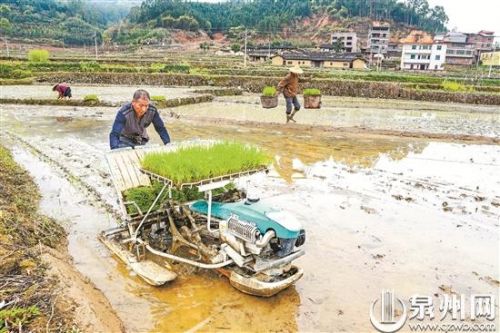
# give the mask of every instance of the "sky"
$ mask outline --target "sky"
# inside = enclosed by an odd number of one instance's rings
[[[477,32],[480,30],[485,30],[494,31],[496,35],[500,36],[500,0],[476,0],[472,1],[464,0],[428,0],[430,6],[440,5],[443,6],[449,18],[448,27],[450,30],[456,27],[459,32]],[[496,40],[500,40],[497,36]]]

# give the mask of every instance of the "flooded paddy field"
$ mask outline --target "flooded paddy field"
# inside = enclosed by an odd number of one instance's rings
[[[139,88],[136,86],[130,86],[122,85],[118,86],[108,85],[71,85],[73,99],[83,99],[87,94],[96,94],[100,100],[106,102],[121,102],[128,101],[132,98],[133,92]],[[57,93],[52,90],[52,85],[27,85],[17,86],[2,86],[0,90],[0,98],[35,99],[53,99],[57,98]],[[194,90],[201,89],[204,87],[187,88],[185,87],[147,87],[151,96],[165,96],[168,98],[175,98],[192,96]]]
[[[104,156],[108,150],[108,135],[117,108],[48,107],[15,105],[1,105],[3,137],[12,149],[17,161],[31,172],[44,195],[41,211],[60,220],[70,230],[69,249],[78,269],[104,293],[129,331],[371,331],[368,309],[383,289],[393,289],[404,299],[418,293],[425,295],[444,294],[499,293],[500,166],[500,145],[485,144],[480,140],[469,142],[386,135],[349,129],[358,125],[373,129],[414,130],[417,123],[422,125],[421,131],[495,137],[500,135],[497,112],[491,107],[442,105],[435,103],[416,103],[375,101],[327,97],[322,110],[302,110],[296,115],[298,125],[284,126],[282,104],[279,109],[263,110],[254,103],[257,96],[244,96],[241,100],[230,97],[218,98],[215,102],[176,108],[180,118],[163,117],[173,140],[200,139],[234,139],[259,145],[276,158],[268,178],[256,176],[253,181],[259,192],[277,207],[287,209],[299,218],[307,232],[306,255],[296,261],[306,272],[296,285],[267,300],[242,294],[231,287],[228,281],[212,272],[187,272],[172,283],[160,288],[150,287],[134,276],[97,241],[97,234],[115,224],[112,212],[118,208],[116,194],[110,180]],[[342,131],[314,130],[315,123],[347,128]],[[151,127],[152,144],[161,142]]]
[[[446,135],[475,135],[487,137],[500,137],[500,116],[497,106],[483,106],[445,103],[374,99],[352,98],[328,96],[322,96],[322,109],[301,109],[294,117],[298,124],[339,128],[352,128],[413,133],[424,133]],[[245,122],[252,121],[261,122],[280,123],[284,124],[286,120],[284,99],[280,96],[279,107],[272,109],[264,109],[260,107],[259,96],[255,95],[248,95],[241,97],[218,97],[215,102],[181,107],[175,110],[181,115],[188,116],[204,117],[210,120],[228,119]],[[303,101],[300,96],[299,100],[302,105]]]

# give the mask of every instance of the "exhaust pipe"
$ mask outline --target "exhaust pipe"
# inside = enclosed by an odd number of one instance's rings
[[[275,232],[272,230],[270,230],[266,232],[263,237],[255,242],[255,244],[258,248],[262,248],[266,246],[270,241],[271,239],[275,237]]]

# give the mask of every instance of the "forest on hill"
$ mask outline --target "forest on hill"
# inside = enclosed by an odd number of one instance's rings
[[[284,28],[293,29],[296,22],[314,16],[328,16],[335,20],[347,20],[360,17],[393,21],[402,24],[411,25],[430,32],[445,31],[448,18],[442,6],[431,7],[427,0],[268,0],[235,0],[212,3],[181,0],[146,0],[141,3],[136,0],[119,1],[115,0],[71,0],[67,1],[49,0],[0,0],[0,34],[12,37],[18,37],[36,40],[44,39],[58,41],[73,45],[92,44],[94,40],[127,44],[135,44],[145,42],[155,42],[167,39],[173,29],[177,29],[196,32],[201,30],[209,34],[218,32],[230,33],[232,29],[244,27],[263,34],[277,34]]]
[[[178,0],[144,0],[141,6],[133,8],[127,17],[131,23],[146,24],[154,21],[157,27],[172,27],[181,19],[191,18],[193,22],[189,25],[181,26],[185,28],[219,31],[230,27],[243,26],[264,31],[272,31],[276,32],[298,19],[309,17],[314,14],[327,14],[336,19],[344,19],[356,17],[370,17],[376,19],[385,19],[416,26],[428,31],[443,31],[448,20],[447,16],[442,6],[436,6],[431,8],[427,0],[409,0],[405,1],[389,0],[278,0],[229,1],[218,3],[195,2]]]
[[[0,36],[5,36],[42,42],[56,42],[72,45],[94,44],[94,36],[99,42],[102,38],[102,32],[110,25],[123,19],[128,15],[130,7],[118,1],[95,1],[71,0],[67,1],[49,0],[0,0]]]

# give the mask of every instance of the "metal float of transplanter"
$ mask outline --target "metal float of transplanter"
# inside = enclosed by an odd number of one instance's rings
[[[168,191],[170,199],[174,182],[168,179],[140,168],[140,161],[146,153],[170,151],[192,145],[208,145],[212,142],[200,141],[194,143],[190,142],[166,146],[116,150],[109,153],[107,159],[114,185],[116,189],[124,223],[121,227],[115,228],[101,233],[100,240],[139,276],[148,283],[157,286],[162,285],[176,278],[176,263],[181,263],[205,269],[214,269],[225,275],[236,289],[249,294],[267,297],[275,294],[293,284],[303,276],[303,270],[291,263],[304,254],[305,232],[298,221],[288,212],[273,209],[260,199],[251,196],[234,202],[226,202],[214,201],[213,190],[220,189],[236,179],[260,173],[267,173],[267,169],[263,168],[221,176],[180,185],[177,189],[197,187],[200,192],[204,192],[206,200],[200,200],[182,204],[167,200],[168,204],[156,205],[164,192]],[[154,180],[163,185],[160,192],[146,213],[142,212],[136,203],[124,201],[123,194],[126,190],[140,186],[150,186]],[[175,219],[179,216],[184,216],[189,223],[182,225]],[[126,210],[128,205],[136,207],[137,213],[131,214]],[[168,260],[157,260],[162,257]]]

